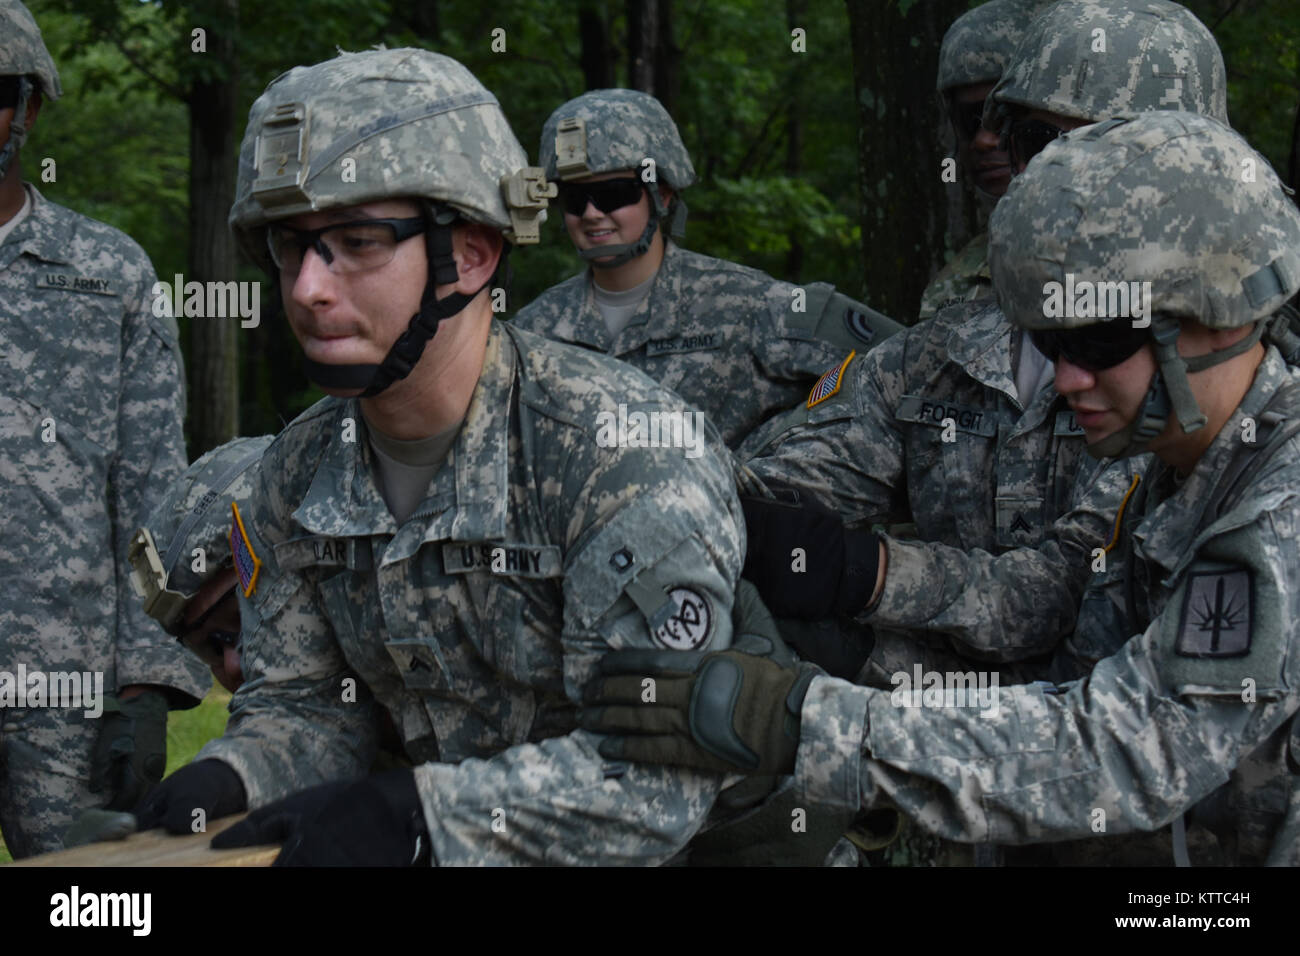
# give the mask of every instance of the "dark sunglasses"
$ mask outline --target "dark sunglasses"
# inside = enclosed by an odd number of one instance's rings
[[[20,77],[15,75],[0,76],[0,109],[16,108],[20,95]]]
[[[643,184],[638,178],[631,177],[586,183],[560,183],[559,195],[565,212],[574,216],[582,216],[589,202],[602,212],[607,213],[639,202],[644,192]]]
[[[1096,372],[1111,368],[1127,360],[1150,340],[1150,328],[1134,328],[1131,321],[1121,319],[1068,330],[1032,330],[1029,336],[1037,349],[1055,364],[1062,355],[1073,365],[1090,372]]]
[[[1035,119],[1019,119],[1011,122],[1008,129],[1007,147],[1013,166],[1017,168],[1025,165],[1051,142],[1068,131],[1049,123]]]
[[[982,99],[972,103],[953,102],[950,108],[950,119],[959,136],[967,140],[973,140],[980,130],[986,101]]]

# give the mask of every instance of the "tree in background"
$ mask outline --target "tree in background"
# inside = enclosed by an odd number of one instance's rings
[[[190,452],[193,457],[233,434],[275,431],[321,395],[302,375],[300,351],[278,313],[278,293],[247,263],[237,263],[225,221],[233,191],[235,154],[252,97],[283,70],[381,42],[437,49],[462,61],[498,96],[520,139],[534,155],[542,124],[554,107],[588,89],[621,84],[644,85],[669,105],[701,177],[690,191],[687,246],[798,282],[827,280],[905,322],[913,321],[921,290],[949,253],[980,225],[962,190],[940,179],[949,133],[934,86],[939,40],[969,0],[737,0],[715,5],[697,0],[499,0],[495,3],[326,0],[29,0],[60,68],[68,95],[52,106],[34,131],[29,152],[58,161],[56,179],[37,183],[51,198],[126,230],[146,248],[163,278],[263,281],[262,322],[245,330],[235,320],[180,319],[190,385]],[[1217,33],[1228,67],[1230,116],[1293,185],[1297,175],[1296,103],[1300,98],[1300,6],[1288,0],[1188,0],[1188,5]],[[581,268],[555,214],[543,228],[543,244],[512,255],[511,309]],[[203,29],[203,53],[195,49],[195,29]]]

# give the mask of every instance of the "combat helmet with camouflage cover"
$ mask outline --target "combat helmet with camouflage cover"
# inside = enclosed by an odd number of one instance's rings
[[[1052,0],[990,0],[960,16],[950,26],[943,38],[940,50],[937,83],[937,91],[944,94],[959,86],[996,83],[1000,78],[1026,27],[1037,11]]]
[[[231,561],[232,503],[246,499],[252,492],[256,466],[274,436],[237,438],[201,456],[170,486],[132,539],[129,553],[135,590],[144,598],[144,610],[173,635],[178,632],[186,604],[195,596],[201,587]],[[201,570],[195,570],[197,548],[202,552]]]
[[[1188,434],[1206,422],[1191,392],[1186,373],[1209,368],[1249,349],[1259,340],[1267,321],[1300,287],[1300,214],[1270,164],[1231,129],[1210,118],[1183,112],[1157,111],[1119,117],[1071,131],[1047,147],[1012,184],[990,220],[990,267],[1000,306],[1013,323],[1028,330],[1064,331],[1142,316],[1131,324],[1150,341],[1158,367],[1145,402],[1130,426],[1088,448],[1097,457],[1121,457],[1141,452],[1174,415]],[[1190,317],[1215,330],[1255,325],[1250,335],[1228,348],[1191,359],[1179,356],[1176,347],[1180,317]],[[1051,300],[1057,291],[1074,287],[1079,294]]]
[[[999,126],[1008,106],[1036,109],[1093,123],[1126,112],[1154,110],[1184,110],[1210,116],[1227,125],[1226,76],[1222,55],[1212,33],[1186,8],[1169,0],[1063,0],[1041,11],[1031,22],[992,95],[996,105],[986,116],[986,125]]]
[[[683,236],[687,211],[679,193],[696,181],[696,174],[677,127],[662,104],[650,94],[630,89],[604,89],[586,92],[555,109],[544,124],[538,153],[548,181],[566,182],[592,175],[632,170],[641,177],[654,211],[640,239],[634,244],[606,245],[579,253],[598,267],[615,267],[647,252],[660,223],[671,216],[670,234]],[[671,209],[665,207],[654,183],[662,181],[673,189],[674,198]]]
[[[310,67],[297,67],[279,76],[253,104],[240,153],[236,197],[228,220],[246,253],[273,273],[265,242],[268,223],[300,214],[401,197],[423,202],[430,273],[420,310],[381,365],[330,366],[307,361],[308,374],[321,385],[364,389],[371,396],[409,373],[441,319],[457,314],[479,292],[435,298],[435,285],[456,282],[457,272],[451,249],[451,229],[457,220],[490,225],[515,244],[537,243],[548,200],[556,194],[539,168],[530,166],[495,97],[461,63],[435,52],[407,48],[346,53]]]
[[[18,77],[18,94],[10,127],[8,141],[0,153],[0,180],[6,176],[13,158],[26,140],[25,114],[33,90],[38,86],[44,99],[57,100],[62,92],[57,70],[44,44],[40,30],[31,14],[24,5],[16,0],[0,0],[0,77]]]

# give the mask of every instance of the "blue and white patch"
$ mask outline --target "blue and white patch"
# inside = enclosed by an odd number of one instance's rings
[[[1253,609],[1252,581],[1248,570],[1238,569],[1226,571],[1194,572],[1190,574],[1183,604],[1175,649],[1177,654],[1187,657],[1212,658],[1241,657],[1251,652]]]
[[[850,307],[845,309],[844,316],[844,324],[849,333],[857,339],[869,345],[876,335],[867,316],[861,312]]]
[[[696,650],[707,644],[712,632],[713,616],[709,601],[694,589],[686,587],[673,587],[667,595],[676,608],[663,625],[652,631],[652,636],[656,643],[670,650]]]

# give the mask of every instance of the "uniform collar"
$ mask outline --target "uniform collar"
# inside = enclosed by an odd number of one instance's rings
[[[1235,471],[1229,467],[1236,456],[1255,453],[1255,449],[1241,441],[1241,421],[1246,415],[1257,421],[1277,390],[1291,380],[1288,367],[1275,347],[1269,346],[1252,384],[1239,406],[1186,478],[1173,494],[1149,509],[1133,534],[1144,558],[1170,570],[1177,569],[1193,549],[1195,540],[1208,524],[1205,512],[1220,482]]]
[[[961,367],[966,374],[987,387],[1003,392],[1015,403],[1019,404],[1015,383],[1011,372],[1010,353],[1014,328],[995,303],[990,303],[950,331],[946,344],[947,351],[951,361]]]
[[[46,262],[65,265],[72,261],[67,255],[72,241],[73,225],[58,206],[44,199],[35,186],[29,183],[24,183],[25,188],[29,191],[32,207],[28,215],[5,240],[0,259],[0,267],[6,267],[20,255],[27,254]]]
[[[689,323],[689,310],[682,306],[690,298],[689,291],[683,289],[682,266],[685,258],[681,250],[670,240],[665,239],[665,254],[649,291],[617,337],[611,337],[594,299],[594,269],[589,267],[584,278],[584,299],[580,314],[574,321],[570,340],[615,356],[623,355],[642,347],[651,339],[671,338]]]
[[[429,498],[455,504],[430,514],[423,540],[496,540],[505,535],[508,494],[508,423],[518,355],[496,320],[492,321],[483,366],[463,422],[446,460],[433,479]],[[397,525],[375,481],[375,465],[357,398],[338,400],[327,447],[306,496],[292,517],[311,533],[339,537],[351,537],[397,533]],[[345,441],[344,421],[352,419],[354,441]]]

